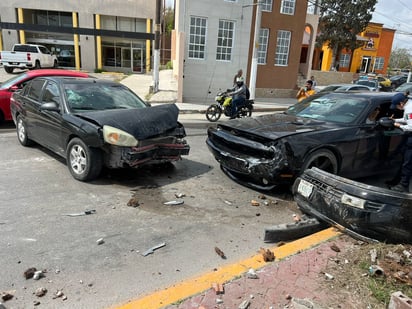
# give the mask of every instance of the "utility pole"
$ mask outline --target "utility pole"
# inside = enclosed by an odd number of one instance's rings
[[[161,17],[161,8],[162,10],[161,0],[156,0],[156,6],[155,27],[154,26],[155,34],[154,54],[153,81],[153,93],[155,93],[159,91],[159,77],[160,55],[160,37],[161,21],[160,23]]]
[[[249,88],[250,90],[250,99],[255,99],[256,86],[257,74],[258,59],[259,37],[260,31],[261,17],[261,13],[260,0],[258,0],[256,4],[256,12],[255,21],[254,38],[253,55],[251,63],[251,75]]]

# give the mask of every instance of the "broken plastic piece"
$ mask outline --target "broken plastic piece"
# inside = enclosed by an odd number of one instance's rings
[[[184,203],[184,201],[182,200],[172,200],[174,201],[165,202],[164,205],[180,205]]]
[[[94,210],[87,210],[83,212],[77,213],[67,214],[65,215],[73,217],[77,216],[81,216],[88,215],[96,213],[96,210],[92,209]]]
[[[154,251],[160,248],[165,246],[167,244],[165,243],[161,243],[149,249],[142,253],[143,256],[146,256],[150,254],[154,253]]]

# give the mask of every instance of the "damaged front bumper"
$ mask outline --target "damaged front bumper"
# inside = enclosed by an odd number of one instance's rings
[[[161,163],[177,161],[181,159],[181,156],[188,155],[190,151],[190,147],[184,139],[173,137],[165,137],[141,141],[138,147],[125,147],[109,146],[106,153],[105,162],[106,166],[110,168],[138,167],[150,163]]]
[[[356,237],[392,243],[412,243],[412,195],[393,191],[384,188],[368,185],[328,173],[316,168],[306,169],[295,181],[292,189],[294,198],[302,212],[338,228]]]

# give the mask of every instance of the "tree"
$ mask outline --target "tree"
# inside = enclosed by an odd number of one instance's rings
[[[326,42],[333,52],[332,67],[335,67],[335,63],[337,56],[339,56],[342,49],[346,49],[352,51],[363,45],[363,42],[358,41],[356,36],[365,30],[372,16],[377,0],[322,0],[320,7],[319,32],[317,38],[317,44],[322,45]]]
[[[397,47],[392,50],[389,63],[389,67],[392,69],[397,68],[409,68],[411,67],[411,63],[412,57],[408,50],[404,48],[399,48]]]

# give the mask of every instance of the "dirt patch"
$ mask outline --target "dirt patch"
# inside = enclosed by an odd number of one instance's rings
[[[337,257],[332,258],[324,270],[325,276],[330,276],[334,279],[324,281],[325,289],[331,290],[335,296],[333,304],[328,304],[334,308],[342,308],[340,304],[348,304],[348,298],[353,301],[354,308],[387,308],[389,303],[391,294],[396,291],[400,291],[408,297],[412,297],[412,245],[397,245],[378,243],[368,243],[357,241],[348,237],[348,246],[344,248],[335,247],[330,249],[338,251]]]

